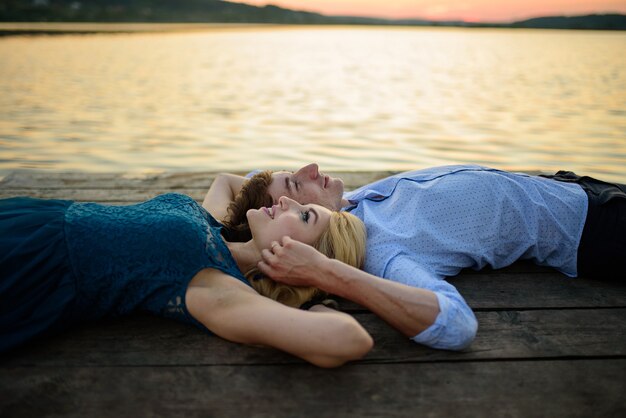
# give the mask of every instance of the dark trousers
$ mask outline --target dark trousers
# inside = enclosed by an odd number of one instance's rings
[[[589,203],[587,215],[578,251],[578,274],[584,276],[607,280],[626,282],[626,185],[606,182],[585,176],[581,177],[571,172],[559,171],[556,175],[547,177],[560,181],[578,183],[587,193]]]

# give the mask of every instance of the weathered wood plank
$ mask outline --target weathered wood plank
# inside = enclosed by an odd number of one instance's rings
[[[87,202],[93,202],[109,204],[118,203],[126,204],[143,202],[162,194],[173,192],[184,194],[193,198],[200,203],[204,198],[209,187],[201,189],[161,189],[155,188],[139,189],[118,189],[114,188],[110,189],[103,188],[95,189],[56,189],[52,188],[46,189],[0,189],[0,198],[6,198],[16,196],[27,196],[44,199],[60,199]]]
[[[626,286],[614,282],[582,278],[570,278],[551,269],[536,266],[521,261],[509,267],[495,271],[489,269],[479,272],[466,270],[456,277],[448,278],[449,282],[455,286],[471,308],[481,310],[579,308],[619,307],[626,307]],[[348,312],[358,312],[365,311],[363,307],[347,300],[339,299],[341,309]]]
[[[538,416],[625,416],[626,402],[623,397],[626,387],[626,288],[611,283],[568,278],[552,270],[518,262],[504,270],[465,271],[450,280],[477,312],[479,332],[473,345],[462,352],[437,351],[414,344],[379,319],[352,303],[341,304],[358,318],[377,340],[374,349],[361,361],[335,371],[319,370],[276,350],[233,344],[185,325],[142,315],[103,322],[71,330],[56,337],[35,341],[15,352],[4,354],[0,360],[0,416],[118,416],[183,414],[193,416],[293,416],[313,413],[318,416]],[[171,191],[187,194],[201,202],[216,173],[166,173],[142,175],[28,172],[18,172],[0,179],[0,197],[20,195],[120,204],[135,203]],[[344,179],[348,190],[394,173],[388,172],[327,173]]]
[[[289,417],[314,415],[318,417],[420,417],[478,417],[482,416],[529,417],[622,417],[626,412],[626,360],[580,360],[576,361],[504,361],[495,363],[475,362],[446,364],[426,363],[387,365],[357,365],[329,371],[306,365],[249,367],[229,366],[150,367],[54,368],[15,368],[4,370],[0,379],[0,415],[5,416],[39,416],[48,415],[74,417],[96,416],[101,417],[142,416]]]
[[[51,173],[26,171],[28,172],[15,172],[7,175],[0,182],[0,188],[5,189],[92,189],[96,188],[105,189],[122,189],[149,188],[171,189],[190,188],[208,188],[217,173],[210,172],[182,173],[138,174],[110,173]]]
[[[461,352],[435,350],[413,343],[372,314],[355,315],[375,339],[375,348],[361,361],[368,363],[449,362],[483,360],[621,356],[626,358],[626,309],[568,310],[478,312],[479,331],[473,345]],[[230,343],[215,336],[209,336],[193,327],[144,315],[136,315],[128,318],[108,321],[75,329],[55,337],[35,342],[6,356],[0,363],[0,370],[20,366],[99,366],[225,365],[284,364],[303,363],[299,359],[275,350]]]
[[[490,267],[486,267],[481,270],[464,269],[459,276],[460,277],[475,275],[493,274],[493,272],[501,273],[505,272],[510,273],[525,273],[540,274],[544,273],[553,274],[556,272],[554,268],[544,266],[540,266],[529,260],[520,260],[505,268],[495,270]],[[561,274],[560,273],[558,277],[567,277]]]
[[[97,173],[82,173],[78,172],[58,173],[31,171],[9,173],[0,182],[0,189],[125,189],[146,188],[169,189],[208,189],[217,172],[169,172],[153,174]],[[344,181],[344,185],[348,190],[355,187],[372,182],[396,173],[389,171],[370,171],[366,172],[344,171],[326,172],[324,173],[334,177],[341,177]],[[236,172],[233,174],[245,175],[247,172]]]
[[[539,273],[531,270],[521,273],[517,273],[511,268],[501,270],[468,274],[462,273],[458,276],[448,279],[459,291],[473,309],[508,309],[561,308],[592,307],[626,307],[626,286],[614,282],[582,278],[570,278],[557,272]]]
[[[164,193],[175,192],[188,195],[199,201],[203,199],[216,173],[168,173],[156,175],[137,175],[133,176],[117,174],[53,173],[25,172],[18,172],[6,176],[0,183],[0,198],[4,198],[16,196],[27,196],[51,199],[62,199],[106,203],[135,203],[143,201]],[[347,173],[329,173],[333,175],[339,175],[344,178],[346,190],[351,190],[361,185],[387,176],[391,172],[379,172]]]

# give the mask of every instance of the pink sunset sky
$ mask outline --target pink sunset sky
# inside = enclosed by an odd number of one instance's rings
[[[626,0],[271,0],[242,0],[237,2],[250,4],[259,6],[271,4],[291,9],[308,11],[331,15],[344,15],[378,17],[395,19],[404,18],[417,18],[437,20],[456,20],[488,22],[504,22],[521,20],[533,17],[556,15],[576,15],[598,13],[626,13]]]

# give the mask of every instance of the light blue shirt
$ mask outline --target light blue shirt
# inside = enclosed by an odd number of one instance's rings
[[[454,276],[464,268],[480,269],[488,265],[494,268],[502,268],[520,259],[529,259],[540,265],[551,266],[571,277],[577,276],[577,252],[587,212],[587,196],[580,186],[525,174],[511,173],[483,167],[466,165],[439,167],[398,174],[365,186],[344,195],[351,203],[346,209],[364,221],[367,228],[367,249],[364,270],[372,274],[411,286],[431,290],[437,295],[440,311],[434,323],[428,328],[411,339],[416,342],[440,349],[461,349],[470,344],[476,334],[477,322],[473,313],[456,288],[443,279],[448,276]]]

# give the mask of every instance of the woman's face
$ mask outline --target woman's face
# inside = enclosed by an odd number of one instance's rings
[[[328,227],[332,212],[324,207],[312,204],[302,205],[289,198],[283,196],[279,198],[278,203],[270,208],[251,209],[247,211],[247,218],[254,241],[258,249],[270,248],[272,241],[280,241],[282,237],[287,236],[310,245],[314,243]]]

